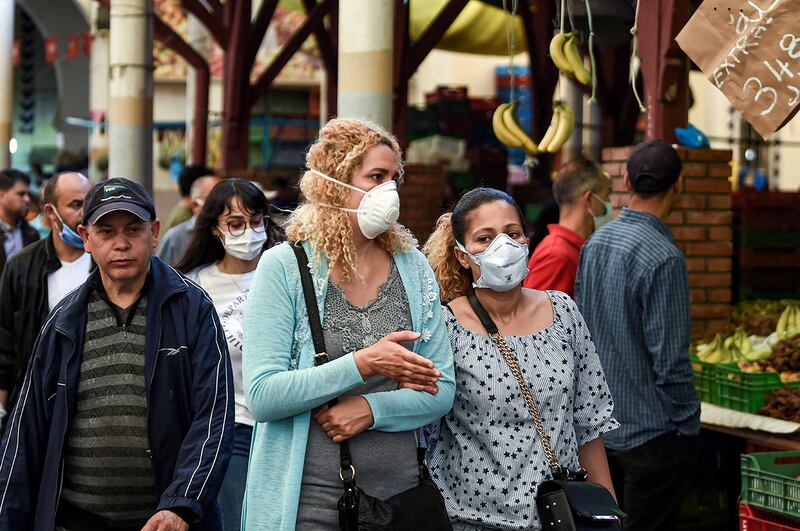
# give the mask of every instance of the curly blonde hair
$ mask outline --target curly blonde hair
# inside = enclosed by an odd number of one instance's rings
[[[456,241],[453,230],[451,213],[445,213],[438,219],[435,230],[424,245],[422,251],[427,257],[439,285],[441,299],[445,304],[469,293],[471,289],[473,279],[470,270],[464,268],[458,261],[455,256]]]
[[[298,183],[304,199],[291,216],[285,230],[290,241],[308,241],[319,255],[324,254],[329,264],[329,274],[337,264],[341,266],[342,280],[348,282],[357,276],[356,255],[353,240],[353,228],[347,213],[335,207],[344,207],[350,192],[347,188],[325,179],[307,170]],[[346,184],[350,184],[355,170],[361,165],[368,151],[374,147],[384,145],[390,147],[397,157],[399,178],[398,183],[402,182],[403,171],[402,152],[396,138],[379,126],[365,120],[337,118],[329,121],[320,131],[317,139],[308,152],[306,158],[307,168],[314,169]],[[406,251],[416,246],[417,242],[413,235],[402,225],[396,223],[374,240],[382,249],[394,255],[399,251]]]

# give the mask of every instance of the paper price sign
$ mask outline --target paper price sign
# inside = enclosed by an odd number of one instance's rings
[[[785,125],[800,109],[800,0],[705,0],[676,38],[677,43],[715,86],[721,90],[735,108],[765,139]]]

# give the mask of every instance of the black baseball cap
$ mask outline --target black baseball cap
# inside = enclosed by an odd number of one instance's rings
[[[682,171],[682,162],[676,150],[661,140],[651,140],[640,144],[634,149],[627,162],[627,170],[633,190],[637,193],[659,193],[665,191],[677,181]]]
[[[126,211],[135,215],[144,221],[153,221],[156,217],[155,207],[152,199],[143,186],[140,184],[125,178],[111,178],[94,185],[87,195],[84,204],[83,225],[94,225],[100,217],[111,212],[120,211]]]

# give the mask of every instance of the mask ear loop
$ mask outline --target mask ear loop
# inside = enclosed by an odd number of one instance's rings
[[[367,192],[356,187],[333,178],[319,171],[309,167],[308,171],[322,178],[330,181],[334,183],[366,195]],[[352,209],[344,207],[340,207],[321,203],[318,205],[325,208],[330,208],[352,213],[357,213],[360,211],[357,209]]]

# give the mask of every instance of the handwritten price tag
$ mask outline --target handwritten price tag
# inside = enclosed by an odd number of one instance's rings
[[[786,124],[800,109],[800,26],[798,22],[800,15],[800,0],[705,0],[676,38],[678,44],[715,86],[719,88],[741,115],[766,139]]]

